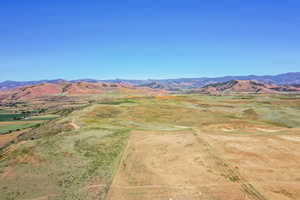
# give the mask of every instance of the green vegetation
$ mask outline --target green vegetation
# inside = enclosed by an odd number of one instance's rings
[[[136,102],[132,99],[122,99],[118,100],[108,100],[110,101],[105,100],[99,104],[113,105],[117,105],[129,103],[134,103]]]
[[[111,183],[113,176],[117,169],[125,146],[130,129],[123,126],[117,126],[109,128],[102,128],[101,124],[97,125],[89,123],[80,124],[80,120],[74,120],[92,112],[89,107],[84,109],[75,111],[62,119],[51,121],[32,131],[28,135],[23,137],[23,139],[30,139],[34,138],[34,140],[29,140],[6,158],[4,162],[0,162],[0,171],[5,171],[5,166],[17,163],[15,170],[16,176],[8,181],[0,180],[0,192],[0,199],[7,199],[11,198],[18,199],[26,199],[37,198],[51,193],[53,199],[96,199],[92,196],[96,194],[98,199],[103,199]],[[107,111],[94,117],[98,119],[103,118],[108,120],[116,116]],[[71,122],[78,123],[83,128],[76,130],[70,126]],[[22,187],[13,187],[16,185],[22,185]],[[89,191],[91,186],[93,192]],[[26,174],[26,176],[21,176],[21,174]]]
[[[34,128],[38,127],[41,123],[40,121],[45,120],[52,120],[60,116],[51,114],[47,115],[44,115],[30,116],[34,113],[38,113],[41,111],[24,112],[24,111],[20,113],[8,113],[5,111],[6,113],[0,113],[0,134],[5,134],[10,133],[14,131],[17,131],[28,128]],[[11,122],[9,123],[3,123],[5,122]],[[25,122],[28,121],[28,123]]]
[[[39,123],[27,123],[23,124],[19,124],[5,125],[0,125],[0,134],[4,134],[9,133],[13,131],[17,131],[22,129],[29,128],[37,127],[41,124]]]
[[[24,113],[13,114],[9,113],[3,113],[1,114],[0,115],[0,121],[11,121],[24,119],[27,115]]]
[[[51,120],[55,119],[59,117],[59,115],[49,114],[47,115],[45,115],[33,116],[28,119],[25,120]]]
[[[194,130],[212,133],[235,134],[277,134],[276,130],[288,132],[300,126],[300,117],[299,102],[293,98],[284,98],[277,96],[211,96],[189,95],[175,95],[166,97],[143,97],[102,100],[89,106],[67,109],[58,112],[54,115],[44,115],[31,117],[32,120],[46,120],[55,119],[40,126],[20,138],[27,141],[17,146],[15,151],[2,157],[0,164],[0,172],[9,174],[10,170],[14,171],[10,176],[0,179],[0,199],[36,199],[47,196],[52,199],[88,199],[104,199],[120,161],[131,130],[159,130],[163,131]],[[19,129],[38,125],[33,123],[29,124],[0,126],[0,132]],[[240,177],[233,175],[226,178],[231,182],[238,182]],[[62,114],[64,118],[56,118]]]
[[[21,111],[17,113],[12,113],[11,111],[1,110],[0,111],[0,122],[3,121],[10,121],[21,120],[34,115],[38,115],[46,111],[46,109],[37,109],[39,110],[25,111]]]
[[[0,109],[0,114],[5,114],[9,113],[9,111],[2,109]]]

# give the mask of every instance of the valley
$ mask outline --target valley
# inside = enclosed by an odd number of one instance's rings
[[[299,37],[300,1],[170,1],[143,1],[139,0],[121,1],[89,1],[45,0],[41,1],[1,1],[0,66],[0,200],[300,200],[300,42]]]

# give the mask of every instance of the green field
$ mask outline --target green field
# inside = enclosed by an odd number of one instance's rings
[[[6,110],[0,110],[0,135],[1,134],[12,133],[10,132],[16,131],[27,128],[32,128],[36,127],[42,123],[40,122],[35,122],[38,121],[43,121],[52,120],[57,118],[61,115],[57,115],[53,114],[29,116],[30,114],[31,113],[36,113],[36,111],[34,112],[30,112],[14,113],[10,113]],[[8,125],[4,124],[5,125],[1,124],[1,122],[15,122]],[[28,124],[23,122],[28,121]]]
[[[0,122],[3,121],[10,121],[19,120],[24,118],[28,115],[21,113],[16,114],[8,113],[0,113]]]
[[[49,114],[48,115],[44,115],[32,116],[25,120],[51,120],[55,119],[59,117],[59,115]]]
[[[0,125],[0,134],[4,134],[9,133],[13,131],[16,131],[27,128],[37,127],[40,123],[28,123],[24,124],[20,124],[6,125]]]
[[[7,110],[1,109],[0,110],[0,114],[5,114],[9,113]]]

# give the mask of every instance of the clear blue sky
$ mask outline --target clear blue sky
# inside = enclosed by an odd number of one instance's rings
[[[0,81],[7,80],[30,80],[63,78],[67,79],[90,78],[102,79],[115,78],[143,79],[150,78],[166,78],[258,74],[275,74],[285,72],[300,71],[300,0],[146,0],[17,0],[1,0],[0,13]]]

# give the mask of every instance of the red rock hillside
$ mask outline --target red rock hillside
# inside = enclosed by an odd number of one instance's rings
[[[148,88],[137,88],[131,85],[126,84],[104,83],[98,83],[78,82],[74,83],[68,82],[61,82],[59,83],[48,83],[36,85],[22,87],[7,91],[0,92],[0,100],[28,100],[33,99],[39,97],[51,96],[64,95],[83,95],[102,94],[108,92],[115,92],[132,94],[135,93],[139,93],[154,94],[163,93],[166,91],[160,90],[156,90]]]
[[[300,88],[299,88],[292,86],[281,86],[273,84],[266,84],[262,82],[251,80],[232,80],[234,81],[230,81],[222,83],[211,84],[204,87],[198,90],[198,92],[205,93],[262,93],[269,94],[287,92],[300,92]]]

